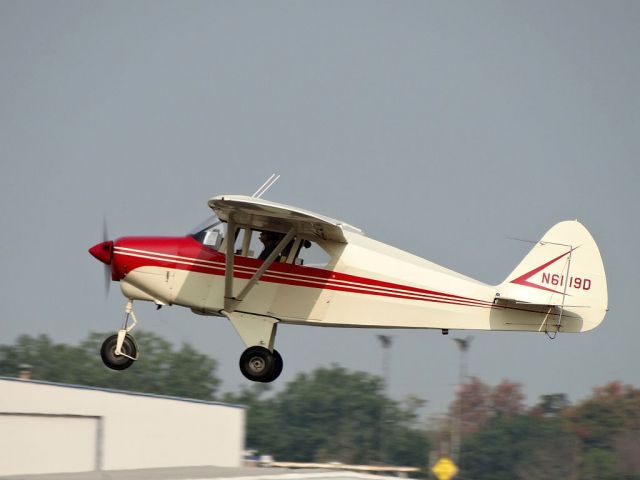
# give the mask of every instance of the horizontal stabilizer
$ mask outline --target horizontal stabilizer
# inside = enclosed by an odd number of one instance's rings
[[[500,305],[504,304],[515,305],[525,305],[543,307],[553,307],[564,308],[568,307],[585,308],[589,308],[589,305],[577,305],[566,303],[568,304],[556,304],[544,303],[546,304],[528,302],[519,300],[514,298],[503,297],[498,294],[494,300],[494,304]]]

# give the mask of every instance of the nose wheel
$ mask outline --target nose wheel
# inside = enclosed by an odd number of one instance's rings
[[[137,325],[137,320],[133,311],[132,301],[128,301],[126,308],[126,314],[123,327],[118,333],[110,336],[103,342],[100,352],[103,363],[109,368],[113,370],[124,370],[130,367],[134,361],[138,359],[138,347],[134,339],[129,333]],[[129,326],[129,318],[133,320]]]
[[[103,343],[100,352],[103,363],[109,368],[113,370],[124,370],[130,367],[137,358],[138,353],[138,349],[134,339],[131,335],[125,335],[120,351],[121,353],[116,353],[118,340],[118,334],[115,334],[108,337]]]
[[[274,349],[272,353],[266,348],[259,346],[253,346],[245,350],[241,356],[239,364],[242,374],[249,380],[258,382],[267,383],[274,381],[281,373],[283,369],[283,360],[279,352]]]

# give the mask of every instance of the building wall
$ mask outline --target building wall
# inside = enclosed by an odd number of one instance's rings
[[[244,442],[245,410],[241,407],[209,402],[191,401],[157,396],[60,385],[47,383],[0,378],[0,475],[145,468],[210,465],[236,467],[241,465]]]
[[[96,443],[99,418],[26,415],[12,415],[0,414],[0,475],[24,473],[77,472],[94,470],[97,465],[97,454]],[[74,449],[71,455],[69,449],[70,445]]]

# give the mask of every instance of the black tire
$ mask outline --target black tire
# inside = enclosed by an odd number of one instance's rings
[[[117,343],[117,334],[108,337],[103,343],[100,352],[103,363],[109,368],[118,371],[128,369],[134,362],[134,360],[123,355],[116,355],[115,351]],[[136,359],[137,357],[138,348],[132,336],[126,335],[123,342],[122,351],[127,355]]]
[[[278,351],[274,349],[272,354],[274,362],[273,370],[270,376],[262,381],[264,383],[269,383],[275,380],[279,377],[282,372],[283,368],[283,361],[282,357]]]
[[[276,363],[274,355],[266,348],[259,346],[254,346],[246,349],[243,353],[240,358],[239,364],[241,372],[248,380],[259,382],[269,381],[268,379],[273,374]]]

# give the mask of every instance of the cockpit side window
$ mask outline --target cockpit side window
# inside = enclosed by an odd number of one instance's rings
[[[317,268],[327,268],[332,259],[331,255],[317,242],[302,238],[300,243],[296,248],[294,262],[297,264]]]
[[[216,229],[212,229],[206,231],[202,240],[203,245],[208,246],[217,250],[219,249],[222,242],[223,238],[222,232]]]
[[[285,235],[284,233],[267,230],[254,230],[244,227],[238,227],[235,237],[234,250],[236,255],[252,258],[264,261]],[[282,250],[275,261],[278,262],[318,268],[326,268],[331,261],[331,255],[316,242],[296,235]],[[215,216],[190,233],[191,236],[204,246],[220,251],[225,250],[224,241],[226,234],[227,223],[219,221]]]
[[[259,239],[262,244],[261,252],[257,258],[261,260],[266,260],[271,254],[278,246],[282,240],[285,234],[275,232],[267,231],[262,231],[259,236]],[[279,252],[281,258],[284,252],[283,251]]]
[[[331,262],[331,256],[317,243],[296,235],[282,250],[276,260],[276,262],[325,268]],[[257,236],[260,240],[259,248],[255,250],[257,253],[256,259],[265,260],[285,235],[278,232],[263,231]]]
[[[218,220],[216,216],[204,225],[202,224],[196,229],[189,234],[200,243],[215,250],[219,250],[224,238],[226,224]]]

